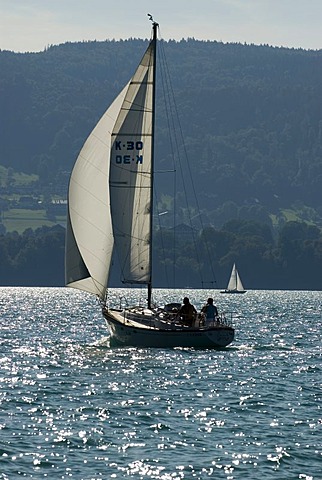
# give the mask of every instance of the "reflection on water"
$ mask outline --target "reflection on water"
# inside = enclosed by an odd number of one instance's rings
[[[0,288],[1,331],[0,428],[1,479],[19,478],[90,479],[108,478],[201,479],[209,477],[226,479],[283,478],[319,479],[322,460],[321,369],[321,292],[249,292],[242,296],[225,296],[213,291],[189,290],[188,297],[199,309],[209,295],[213,296],[220,310],[235,312],[236,341],[225,350],[162,349],[110,348],[108,335],[98,304],[90,296],[73,290],[40,288]],[[111,292],[112,302],[119,305],[120,297],[140,303],[146,298],[143,291],[115,290]],[[159,304],[180,301],[188,291],[156,290],[155,299]]]

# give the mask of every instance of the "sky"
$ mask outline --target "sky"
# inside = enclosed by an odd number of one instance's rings
[[[150,38],[151,25],[146,14],[151,13],[160,26],[160,35],[163,40],[188,38],[222,41],[226,43],[235,42],[260,45],[265,44],[292,48],[315,49],[322,49],[322,0],[0,0],[0,49],[18,52],[35,52],[42,51],[49,46],[78,41],[137,38]]]

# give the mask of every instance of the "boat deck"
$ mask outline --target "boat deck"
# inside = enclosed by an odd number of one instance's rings
[[[140,329],[145,329],[161,331],[187,331],[191,332],[206,331],[216,329],[220,329],[229,327],[232,328],[232,313],[226,313],[219,316],[212,322],[205,325],[204,320],[202,316],[198,316],[192,326],[185,325],[177,321],[176,316],[166,313],[164,316],[162,312],[154,313],[145,309],[140,311],[134,310],[129,311],[125,310],[103,308],[103,312],[104,316],[108,316],[109,311],[111,313],[115,320],[125,325]]]

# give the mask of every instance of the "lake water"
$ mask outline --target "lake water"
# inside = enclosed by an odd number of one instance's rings
[[[154,297],[158,302],[181,301],[186,293],[198,309],[211,293],[219,310],[235,311],[236,340],[225,350],[162,349],[110,348],[106,328],[96,300],[83,293],[62,288],[0,288],[1,349],[0,416],[0,478],[6,480],[25,478],[32,479],[160,479],[164,480],[183,479],[322,479],[322,391],[321,292],[254,291],[238,296],[195,290],[157,290]],[[138,301],[145,294],[140,291],[112,290],[115,303],[122,296]]]

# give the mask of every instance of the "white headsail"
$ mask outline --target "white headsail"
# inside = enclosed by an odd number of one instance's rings
[[[242,283],[241,279],[237,270],[236,271],[236,281],[237,287],[236,287],[238,291],[244,291],[244,287]]]
[[[86,141],[78,157],[73,169],[70,180],[68,196],[68,211],[65,260],[66,282],[67,286],[84,290],[97,295],[102,299],[105,295],[113,247],[113,238],[110,211],[109,178],[111,139],[111,134],[128,86],[126,86],[104,114]]]
[[[114,242],[118,252],[124,281],[131,283],[149,283],[151,279],[151,254],[150,250],[151,230],[152,161],[153,145],[152,133],[153,127],[153,101],[154,89],[153,85],[155,41],[151,41],[133,77],[104,114],[86,141],[77,159],[71,175],[68,196],[68,213],[66,247],[66,285],[93,293],[103,298],[106,290]]]

